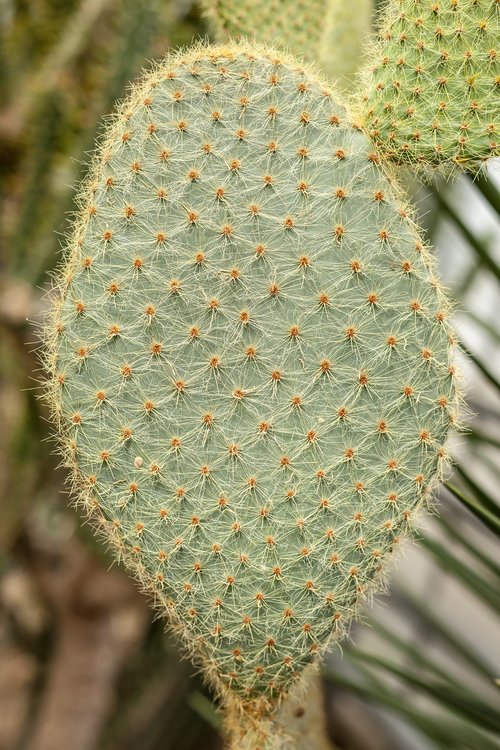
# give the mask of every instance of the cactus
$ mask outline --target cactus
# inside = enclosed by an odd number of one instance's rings
[[[216,38],[220,41],[225,41],[230,37],[244,35],[257,41],[287,48],[307,61],[317,63],[326,75],[332,78],[341,89],[346,89],[351,85],[352,79],[360,64],[363,39],[369,34],[371,23],[372,0],[356,0],[350,3],[340,0],[274,0],[270,2],[249,0],[235,2],[231,0],[201,0],[202,9]]]
[[[65,262],[57,277],[54,308],[46,327],[48,392],[76,498],[155,601],[224,702],[235,748],[284,747],[287,726],[272,724],[281,700],[292,689],[300,691],[302,672],[309,673],[332,642],[343,636],[369,594],[383,585],[385,569],[400,535],[411,533],[416,512],[427,503],[434,478],[446,461],[444,442],[456,412],[455,372],[451,357],[455,339],[447,320],[449,304],[434,274],[432,256],[420,237],[398,188],[362,130],[313,69],[299,65],[292,56],[256,44],[234,43],[212,47],[201,44],[168,57],[136,85],[109,126],[80,199],[81,207]]]
[[[318,58],[323,34],[323,25],[317,21],[329,15],[329,8],[334,0],[242,0],[200,0],[201,7],[217,39],[222,42],[241,35],[252,37],[258,42],[264,42],[287,47],[311,62]]]
[[[351,92],[355,81],[355,77],[363,58],[363,53],[371,31],[373,8],[373,0],[330,0],[330,11],[326,18],[325,29],[321,42],[318,58],[318,62],[325,74],[334,81],[339,89],[346,94]]]
[[[378,61],[366,76],[366,99],[363,108],[368,132],[386,157],[401,163],[407,162],[427,166],[458,164],[462,169],[477,170],[479,161],[485,161],[500,154],[498,134],[500,67],[496,50],[500,33],[499,0],[444,0],[434,3],[424,0],[390,0],[381,26],[380,41],[373,47],[373,56]]]

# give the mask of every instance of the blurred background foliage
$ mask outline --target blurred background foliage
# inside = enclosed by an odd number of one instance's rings
[[[74,184],[84,175],[98,130],[129,82],[156,57],[207,32],[197,7],[187,0],[0,0],[1,283],[0,287],[0,750],[209,750],[221,747],[216,707],[188,662],[181,660],[161,621],[153,621],[147,602],[67,505],[63,471],[58,470],[45,405],[39,399],[36,324],[42,320],[49,272],[58,263],[74,209]],[[462,361],[469,405],[468,429],[450,448],[457,463],[437,499],[440,515],[424,519],[418,544],[407,544],[394,574],[390,595],[367,608],[363,622],[353,627],[350,641],[329,658],[325,671],[325,701],[331,733],[338,748],[346,750],[500,750],[498,615],[500,611],[500,495],[500,331],[497,320],[500,303],[500,183],[498,165],[491,164],[488,176],[421,185],[408,175],[405,182],[430,241],[436,246],[441,274],[456,301],[456,325],[468,358]]]

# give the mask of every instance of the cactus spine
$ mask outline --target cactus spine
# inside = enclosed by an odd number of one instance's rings
[[[450,358],[455,339],[447,321],[448,303],[434,275],[432,259],[397,191],[366,136],[317,74],[287,55],[262,46],[233,43],[214,47],[202,45],[168,57],[138,84],[113,120],[81,197],[81,210],[56,292],[57,299],[47,329],[50,397],[76,497],[167,618],[226,705],[228,717],[242,716],[242,729],[231,728],[236,748],[286,747],[285,726],[278,733],[272,717],[289,690],[300,690],[301,676],[335,640],[343,636],[364,600],[383,583],[385,567],[401,534],[411,533],[416,512],[427,502],[433,479],[446,459],[444,444],[456,407],[454,368]]]

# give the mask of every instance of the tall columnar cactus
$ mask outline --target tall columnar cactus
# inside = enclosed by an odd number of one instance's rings
[[[234,748],[284,747],[286,729],[272,724],[279,702],[332,642],[342,636],[370,593],[381,586],[387,564],[401,534],[408,534],[447,455],[443,444],[456,411],[455,370],[450,358],[455,339],[447,320],[449,305],[434,273],[432,260],[395,185],[361,128],[313,70],[298,65],[293,58],[262,46],[231,43],[226,46],[199,46],[166,58],[135,87],[110,125],[80,199],[81,208],[65,263],[58,278],[56,304],[48,326],[50,395],[78,500],[165,615],[228,708]]]
[[[500,155],[498,136],[500,105],[500,65],[497,50],[500,33],[500,3],[496,0],[390,0],[382,23],[379,42],[374,47],[373,52],[376,62],[367,75],[365,104],[363,108],[368,132],[385,156],[398,162],[408,162],[424,165],[458,164],[462,169],[477,169],[477,162]]]

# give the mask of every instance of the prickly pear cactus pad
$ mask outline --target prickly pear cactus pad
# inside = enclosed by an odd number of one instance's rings
[[[498,130],[500,118],[500,65],[497,50],[500,34],[500,6],[498,0],[390,0],[380,31],[380,40],[373,50],[376,62],[367,77],[366,123],[370,135],[388,157],[398,162],[417,162],[436,165],[455,162],[465,169],[477,169],[477,162],[499,155]]]
[[[81,199],[81,209],[65,264],[59,272],[57,299],[48,330],[51,397],[77,497],[174,625],[214,686],[250,702],[263,695],[271,705],[348,625],[369,593],[378,586],[397,539],[411,530],[415,514],[428,497],[430,483],[446,456],[443,444],[455,412],[454,370],[449,360],[454,337],[447,321],[448,304],[433,273],[431,258],[367,138],[324,84],[292,59],[259,46],[232,45],[216,47],[201,46],[167,58],[136,87],[110,126]]]

